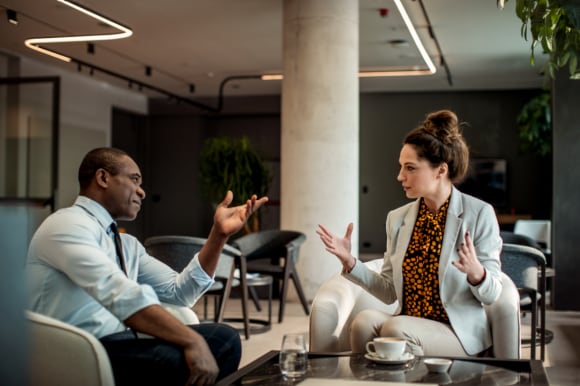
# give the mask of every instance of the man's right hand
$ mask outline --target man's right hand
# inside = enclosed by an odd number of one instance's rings
[[[200,334],[184,324],[164,309],[159,305],[151,305],[138,311],[125,320],[125,324],[135,330],[175,344],[183,348],[186,363],[190,371],[190,375],[187,385],[209,385],[214,384],[219,373],[219,369],[215,359],[205,340]]]
[[[215,360],[207,344],[203,338],[198,335],[196,341],[184,348],[185,359],[190,370],[190,376],[186,385],[211,385],[215,383],[219,372],[219,369]]]

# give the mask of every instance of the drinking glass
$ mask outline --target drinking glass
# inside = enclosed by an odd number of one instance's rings
[[[279,359],[281,371],[283,376],[289,378],[298,378],[304,375],[307,369],[307,354],[304,334],[285,334],[283,338]]]

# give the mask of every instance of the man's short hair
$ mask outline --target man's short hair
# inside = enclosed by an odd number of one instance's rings
[[[113,175],[118,175],[120,166],[119,159],[124,156],[128,156],[128,154],[122,150],[108,147],[94,149],[87,153],[81,162],[78,173],[78,179],[81,190],[82,189],[88,188],[98,169],[104,169]]]

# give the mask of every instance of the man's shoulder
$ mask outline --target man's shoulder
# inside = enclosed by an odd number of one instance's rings
[[[92,228],[96,225],[96,221],[93,217],[80,207],[76,206],[69,206],[71,207],[62,208],[53,213],[46,218],[39,227],[39,231],[65,231],[76,229],[85,228],[87,229]]]

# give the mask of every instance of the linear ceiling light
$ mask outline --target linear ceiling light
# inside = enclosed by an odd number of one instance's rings
[[[437,70],[434,64],[421,41],[403,5],[400,0],[394,0],[400,14],[408,30],[411,35],[416,46],[427,68],[428,69],[422,68],[416,66],[403,68],[399,67],[388,70],[380,71],[360,71],[358,75],[360,77],[384,77],[407,76],[411,76],[430,75],[435,74]],[[282,74],[266,74],[261,76],[261,80],[279,80],[284,78]]]
[[[71,58],[40,46],[42,44],[74,42],[88,42],[110,40],[120,39],[130,37],[133,33],[131,29],[113,21],[72,1],[66,0],[56,0],[72,8],[119,30],[121,32],[110,34],[86,35],[72,36],[33,38],[25,40],[25,45],[29,48],[64,61],[70,62]]]

